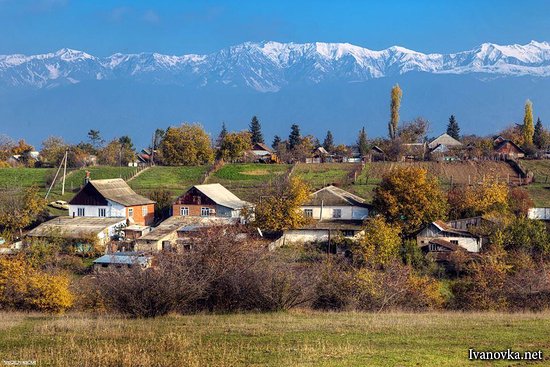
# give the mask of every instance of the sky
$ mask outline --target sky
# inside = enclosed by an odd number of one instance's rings
[[[525,44],[532,40],[550,41],[550,1],[544,0],[517,1],[495,0],[407,0],[324,0],[306,1],[288,0],[266,1],[259,0],[219,1],[152,1],[136,0],[118,1],[100,0],[0,0],[0,54],[32,54],[50,52],[66,47],[85,51],[96,56],[107,56],[114,53],[156,52],[177,55],[193,53],[204,54],[247,41],[314,42],[347,42],[376,50],[398,45],[419,51],[445,53],[471,49],[484,42],[507,44],[516,43]]]

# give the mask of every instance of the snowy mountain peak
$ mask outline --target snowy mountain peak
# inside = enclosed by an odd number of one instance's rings
[[[26,56],[17,54],[0,56],[0,86],[19,86],[39,88],[78,83],[83,80],[126,79],[159,84],[172,84],[197,87],[213,84],[232,86],[242,85],[262,92],[277,91],[290,84],[303,83],[320,83],[324,81],[358,82],[411,72],[441,73],[450,74],[481,73],[503,76],[531,75],[539,77],[550,77],[550,43],[533,41],[527,44],[500,45],[492,43],[484,43],[471,50],[448,54],[426,54],[398,46],[393,46],[383,50],[373,50],[348,43],[284,43],[272,41],[257,42],[247,42],[225,48],[217,52],[203,55],[193,54],[178,56],[155,53],[124,54],[118,53],[102,58],[77,50],[64,48],[53,53]]]

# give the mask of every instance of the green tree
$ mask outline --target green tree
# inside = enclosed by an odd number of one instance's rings
[[[249,130],[251,138],[251,142],[253,145],[259,143],[264,143],[264,140],[263,135],[261,131],[261,125],[257,117],[253,115],[251,122],[249,126]]]
[[[461,139],[460,138],[460,128],[457,121],[456,120],[454,115],[450,115],[449,122],[447,126],[447,134],[457,140]]]
[[[548,134],[546,130],[545,130],[541,120],[538,118],[534,128],[534,131],[533,142],[538,149],[542,149],[546,147],[549,143],[547,140],[547,136]]]
[[[325,138],[322,145],[325,150],[330,153],[334,148],[334,142],[332,132],[329,130],[328,130]]]
[[[221,143],[220,147],[217,153],[217,158],[232,162],[239,159],[243,157],[245,153],[251,149],[251,134],[247,131],[242,131],[240,132],[231,132],[227,133],[225,137]]]
[[[99,130],[95,130],[91,129],[87,134],[90,141],[92,145],[95,149],[99,149],[103,144],[105,142],[101,136]]]
[[[448,207],[446,198],[435,177],[428,175],[427,170],[416,167],[405,167],[403,168],[398,168],[384,175],[380,184],[375,190],[373,203],[379,213],[385,216],[389,223],[401,225],[405,234],[410,234],[419,229],[424,225],[438,219],[445,219]]]
[[[390,121],[388,126],[389,128],[389,137],[394,140],[397,136],[399,117],[399,112],[401,101],[402,95],[402,91],[398,84],[397,84],[392,88],[391,92],[390,115]]]
[[[369,146],[367,136],[365,129],[365,127],[363,127],[359,132],[357,140],[357,146],[358,150],[362,157],[369,153],[368,152]]]
[[[222,127],[219,134],[217,139],[216,142],[217,147],[220,147],[221,144],[224,139],[228,133],[225,122],[222,122]]]
[[[275,135],[271,146],[272,146],[273,149],[276,150],[278,149],[279,145],[281,142],[281,138],[277,135]]]
[[[213,152],[210,141],[210,137],[199,124],[191,124],[185,123],[178,127],[170,127],[167,131],[161,144],[160,149],[162,155],[163,163],[167,165],[175,166],[182,165],[198,165],[210,163],[213,159]]]
[[[25,189],[21,189],[5,190],[0,193],[0,229],[7,230],[12,233],[18,231],[21,236],[22,230],[30,225],[37,220],[40,215],[43,214],[46,208],[46,202],[40,194],[38,188],[33,186]]]
[[[534,128],[533,121],[533,115],[532,102],[528,99],[525,104],[525,110],[523,122],[523,136],[525,145],[529,145],[533,143]]]
[[[291,127],[291,133],[290,133],[288,141],[289,145],[289,149],[292,150],[297,146],[300,144],[302,139],[299,125],[295,124],[294,123]]]
[[[506,229],[504,232],[504,245],[506,250],[517,249],[522,249],[534,255],[539,254],[546,255],[550,253],[550,237],[543,222],[539,220],[535,220],[522,217],[517,217]]]

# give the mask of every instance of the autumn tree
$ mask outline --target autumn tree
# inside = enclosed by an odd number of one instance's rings
[[[389,264],[399,256],[399,251],[401,243],[400,232],[400,228],[386,222],[382,216],[378,216],[367,219],[364,236],[358,241],[354,248],[354,259],[358,260],[363,263],[370,264],[374,266],[382,265],[383,266]]]
[[[447,126],[447,134],[457,140],[460,140],[460,128],[456,119],[454,115],[450,115],[449,122]]]
[[[249,126],[249,130],[251,142],[252,145],[259,143],[264,143],[264,140],[263,135],[261,131],[261,126],[260,122],[256,116],[253,116],[251,122]]]
[[[528,99],[525,104],[525,109],[523,123],[523,136],[524,144],[529,145],[533,143],[534,128],[533,121],[533,115],[532,102]]]
[[[114,166],[124,165],[125,167],[130,162],[134,160],[135,152],[131,143],[125,140],[125,137],[119,139],[115,139],[111,141],[104,147],[98,151],[98,162],[103,165]]]
[[[221,144],[217,153],[217,158],[233,162],[243,157],[245,153],[251,149],[251,136],[250,132],[246,131],[242,131],[240,132],[231,132],[227,133],[225,137],[221,142]]]
[[[458,187],[453,188],[448,194],[448,199],[450,207],[450,216],[453,218],[459,218],[477,216],[493,213],[497,213],[504,214],[509,208],[509,190],[507,184],[488,178],[478,185]]]
[[[19,231],[20,235],[22,234],[22,229],[27,227],[37,220],[38,216],[43,213],[46,207],[46,202],[40,194],[38,188],[33,186],[25,189],[19,188],[8,190],[2,190],[0,197],[0,228],[5,229],[12,232]]]
[[[305,182],[296,177],[281,177],[274,180],[269,190],[268,195],[262,196],[255,210],[255,220],[254,225],[266,231],[280,231],[293,228],[301,228],[307,221],[299,207],[309,198],[309,187]]]
[[[50,136],[42,142],[42,149],[40,154],[43,161],[55,165],[59,165],[61,161],[62,161],[66,151],[70,146],[65,142],[63,138],[54,136]]]
[[[421,143],[426,140],[426,135],[429,128],[429,121],[421,117],[418,117],[413,120],[405,123],[398,130],[398,136],[402,143]]]
[[[392,88],[391,92],[390,115],[390,121],[388,126],[389,128],[389,136],[391,139],[395,139],[397,135],[399,118],[399,112],[402,95],[402,91],[398,84],[397,84]]]
[[[369,145],[368,142],[367,134],[364,126],[359,132],[356,144],[359,152],[361,156],[365,156],[368,152]]]
[[[323,142],[323,147],[326,151],[330,153],[334,148],[334,141],[332,133],[329,129]]]
[[[191,124],[185,123],[178,127],[172,127],[167,130],[160,146],[160,149],[164,164],[173,166],[182,165],[198,165],[210,163],[213,159],[213,152],[210,141],[210,137],[199,124]]]
[[[447,211],[447,200],[435,177],[428,175],[427,170],[416,167],[406,167],[393,170],[384,176],[379,186],[375,189],[375,193],[373,203],[380,214],[384,215],[389,223],[401,225],[404,233],[409,234],[419,229],[424,225],[435,220],[445,218]]]
[[[504,246],[506,250],[517,249],[523,250],[533,255],[541,254],[546,255],[550,253],[550,237],[543,222],[539,220],[535,220],[524,217],[517,217],[512,222],[504,231]]]

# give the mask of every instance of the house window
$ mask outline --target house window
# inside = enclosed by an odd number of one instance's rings
[[[78,208],[77,211],[77,215],[80,216],[85,216],[85,208]]]
[[[313,210],[311,209],[304,209],[304,216],[309,218],[313,217]]]
[[[180,215],[183,216],[188,216],[189,214],[189,208],[187,207],[181,207],[180,210]]]
[[[148,213],[148,209],[147,206],[142,206],[142,216],[145,217],[146,217]]]
[[[437,245],[433,244],[430,243],[429,246],[429,251],[437,251]]]
[[[209,216],[210,212],[210,209],[206,207],[201,207],[201,216]]]
[[[450,240],[450,243],[457,245],[458,245],[458,240]]]
[[[99,207],[98,212],[99,217],[106,217],[106,209],[104,208],[100,208]]]
[[[128,215],[129,217],[133,217],[134,213],[133,208],[129,208],[128,211]]]
[[[343,236],[346,237],[353,237],[355,234],[354,230],[343,230],[342,233]]]
[[[334,218],[340,218],[342,217],[342,213],[341,209],[333,209],[332,216]]]

